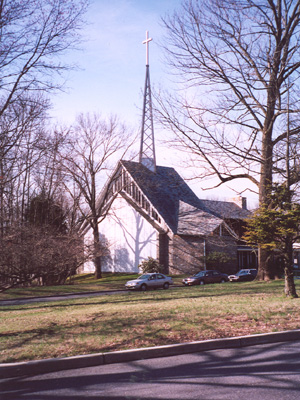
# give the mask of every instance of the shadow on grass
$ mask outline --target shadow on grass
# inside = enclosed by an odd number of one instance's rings
[[[43,299],[39,302],[31,303],[25,300],[27,303],[15,305],[10,305],[0,306],[0,312],[5,312],[16,311],[22,308],[29,310],[35,310],[41,308],[57,308],[85,306],[89,305],[108,304],[140,303],[159,302],[166,302],[183,299],[195,299],[201,297],[206,298],[210,298],[228,296],[235,296],[262,295],[260,296],[268,295],[284,297],[284,282],[279,280],[271,282],[257,282],[235,283],[215,284],[200,286],[178,287],[167,291],[163,290],[150,290],[146,292],[123,292],[118,294],[100,295],[95,296],[92,292],[89,296],[85,295],[84,300],[77,298],[67,300],[67,299],[54,300],[48,299]],[[97,296],[97,302],[95,299]]]
[[[19,362],[29,358],[11,354],[12,350],[24,347],[24,353],[28,352],[25,347],[34,349],[34,346],[42,344],[46,347],[63,345],[64,341],[68,341],[69,344],[75,343],[72,353],[79,354],[86,354],[131,349],[137,347],[145,347],[178,343],[175,339],[171,340],[165,335],[172,330],[168,323],[170,320],[170,314],[155,316],[149,314],[145,316],[139,325],[134,315],[125,319],[121,316],[115,315],[111,316],[110,320],[101,321],[102,314],[93,314],[93,317],[85,321],[75,321],[67,323],[58,324],[51,322],[48,327],[41,328],[25,329],[19,332],[0,334],[0,341],[5,344],[5,351],[7,355],[3,362]],[[61,354],[49,354],[46,348],[45,353],[39,354],[39,358],[64,357],[74,355],[69,353]],[[34,351],[30,351],[34,360],[37,356]],[[80,337],[81,343],[77,344]],[[102,341],[102,345],[97,343]]]
[[[19,311],[21,316],[23,309],[27,311],[34,311],[41,314],[50,311],[54,313],[66,309],[71,313],[73,308],[83,307],[81,312],[84,317],[85,308],[92,306],[97,306],[85,320],[77,320],[76,316],[70,321],[63,321],[58,323],[48,322],[48,326],[40,328],[25,327],[23,332],[2,334],[0,338],[2,343],[7,343],[6,351],[27,346],[34,346],[38,343],[63,344],[65,339],[80,338],[89,342],[88,352],[98,352],[118,350],[122,350],[127,348],[152,346],[164,344],[171,344],[183,341],[199,340],[215,338],[214,332],[220,337],[225,337],[224,331],[218,331],[218,327],[214,325],[214,318],[206,319],[209,308],[205,310],[206,314],[202,314],[200,306],[196,322],[189,321],[191,316],[187,310],[183,311],[184,316],[177,316],[176,306],[168,307],[168,302],[179,300],[189,301],[195,299],[227,296],[225,301],[230,304],[232,294],[239,300],[242,294],[253,297],[254,294],[266,295],[270,292],[273,296],[274,288],[280,289],[279,283],[273,285],[265,284],[259,287],[269,289],[259,292],[256,284],[234,284],[228,283],[217,286],[213,285],[201,287],[181,288],[183,290],[155,291],[135,293],[129,292],[118,295],[81,300],[76,299],[67,301],[51,303],[37,303],[29,305],[2,307],[2,311],[7,312]],[[141,307],[131,315],[124,314],[124,308],[118,306],[124,304],[129,306],[137,304]],[[105,310],[105,305],[109,304],[117,305],[116,309],[111,314]],[[199,331],[199,337],[190,331],[196,326]],[[153,309],[155,313],[150,313],[150,304],[158,303]],[[93,348],[93,342],[98,343],[103,337],[103,345],[97,345]],[[199,317],[205,320],[206,328],[200,324]],[[208,330],[204,338],[201,332],[201,328]],[[173,329],[176,335],[168,333]],[[104,306],[104,311],[100,311],[100,306]],[[96,311],[99,305],[99,312]]]
[[[103,278],[99,279],[95,279],[94,274],[74,275],[69,282],[67,281],[64,285],[54,286],[37,286],[12,288],[4,292],[0,293],[0,300],[11,299],[16,299],[29,297],[56,296],[67,294],[71,294],[74,292],[84,292],[91,291],[123,289],[126,282],[130,279],[135,279],[139,274],[115,273],[103,273]]]

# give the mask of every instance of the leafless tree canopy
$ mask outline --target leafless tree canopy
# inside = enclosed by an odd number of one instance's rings
[[[98,225],[101,218],[105,217],[102,212],[97,201],[105,183],[119,159],[121,159],[130,146],[132,140],[130,132],[123,123],[120,122],[116,116],[112,116],[105,118],[98,114],[88,114],[79,114],[75,124],[70,129],[68,135],[68,144],[60,154],[61,163],[66,177],[65,188],[74,200],[79,206],[82,222],[86,222],[93,232],[93,237],[95,274],[97,278],[101,278],[101,257],[105,251],[103,244],[100,237]]]
[[[57,79],[69,66],[61,62],[61,56],[68,49],[78,44],[79,38],[79,30],[82,24],[82,17],[87,5],[87,0],[30,0],[26,1],[12,0],[0,0],[0,28],[1,32],[0,39],[1,46],[0,59],[0,96],[1,100],[0,115],[1,117],[9,105],[20,98],[28,95],[28,91],[34,91],[38,90],[49,91],[61,86],[62,81]]]
[[[66,51],[78,45],[80,38],[79,34],[88,0],[0,0],[0,261],[0,286],[4,288],[42,278],[36,273],[38,266],[44,277],[41,281],[46,282],[45,273],[47,264],[49,272],[53,266],[57,249],[57,266],[62,266],[63,246],[68,247],[67,243],[77,243],[68,248],[78,249],[78,238],[72,229],[77,211],[63,192],[63,177],[57,158],[58,150],[64,143],[65,138],[59,137],[46,128],[47,113],[49,106],[47,94],[61,88],[63,83],[63,73],[72,66],[64,64],[62,57]],[[26,211],[35,195],[41,195],[46,199],[53,201],[66,212],[68,234],[55,240],[55,234],[44,230],[37,232],[38,228],[29,224],[26,220]],[[71,265],[67,259],[72,253],[65,251],[67,264],[74,270],[74,258]],[[58,269],[54,274],[58,279]]]
[[[165,50],[171,67],[179,76],[183,90],[179,95],[157,96],[160,107],[158,111],[162,123],[175,133],[175,142],[190,152],[193,163],[199,167],[199,177],[217,177],[219,184],[239,179],[247,179],[258,188],[260,204],[267,203],[273,181],[295,183],[299,181],[299,139],[300,127],[299,123],[300,19],[300,0],[185,0],[179,10],[163,20],[167,35],[165,43]],[[259,278],[268,280],[272,274],[267,264],[267,253],[260,248],[259,255]],[[289,153],[290,162],[286,163],[286,153]]]
[[[79,30],[82,25],[82,20],[87,4],[87,0],[29,0],[25,2],[14,0],[0,0],[0,149],[0,205],[1,209],[0,222],[2,233],[4,224],[8,224],[13,219],[22,218],[25,203],[29,201],[30,195],[35,189],[32,180],[37,171],[37,164],[50,149],[45,126],[46,113],[49,107],[49,103],[45,96],[49,92],[61,87],[62,82],[60,78],[65,70],[71,67],[62,62],[61,57],[67,49],[74,47],[79,42]]]
[[[284,178],[281,161],[284,151],[286,136],[287,90],[291,98],[289,112],[291,117],[290,136],[294,141],[294,146],[291,156],[294,160],[294,175],[296,179],[299,162],[297,154],[299,130],[299,75],[300,61],[299,32],[300,2],[293,0],[286,1],[260,0],[192,0],[183,2],[181,9],[163,20],[167,35],[165,47],[169,63],[177,72],[185,91],[179,95],[171,95],[159,98],[161,122],[176,133],[178,144],[182,145],[191,152],[193,160],[198,162],[200,176],[218,176],[220,184],[239,178],[249,179],[259,187],[260,201],[264,201],[266,194],[266,188],[279,173]]]

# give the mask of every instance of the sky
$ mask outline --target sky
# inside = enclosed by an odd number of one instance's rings
[[[142,44],[148,30],[153,40],[150,44],[150,69],[151,83],[156,84],[165,80],[168,75],[163,62],[162,50],[159,48],[158,41],[162,38],[163,30],[159,19],[180,4],[181,0],[92,0],[86,19],[88,23],[82,33],[84,40],[81,46],[82,50],[75,52],[69,57],[70,61],[78,64],[79,69],[70,73],[68,77],[66,92],[55,97],[52,115],[56,118],[66,122],[73,122],[76,115],[81,112],[99,112],[104,115],[113,113],[118,115],[129,123],[136,124],[138,119],[141,119],[142,94],[145,78],[146,46]]]
[[[72,124],[79,113],[99,113],[105,117],[112,114],[117,116],[123,121],[137,130],[141,128],[141,121],[145,75],[146,53],[146,46],[142,44],[146,37],[146,31],[149,31],[149,36],[153,39],[149,45],[150,77],[152,86],[169,88],[173,85],[172,78],[164,61],[163,51],[159,43],[163,40],[164,30],[160,19],[180,6],[182,0],[92,0],[86,18],[87,23],[82,32],[83,38],[81,49],[68,55],[67,61],[78,65],[77,69],[68,73],[65,91],[52,98],[53,108],[51,114],[56,124],[67,125]],[[154,126],[157,164],[173,167],[185,178],[187,178],[184,170],[180,165],[184,155],[170,149],[166,149],[160,141],[165,134]],[[202,192],[201,188],[205,185],[198,181],[189,181],[190,185],[199,197],[223,200],[228,200],[236,195],[235,190],[239,191],[240,187],[235,186],[233,191],[229,186],[223,186],[219,189]],[[256,197],[249,192],[245,194],[252,206],[256,203]]]

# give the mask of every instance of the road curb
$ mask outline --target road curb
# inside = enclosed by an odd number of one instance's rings
[[[62,358],[49,359],[15,363],[0,364],[0,378],[11,378],[21,376],[29,376],[59,371],[64,370],[89,367],[114,363],[120,363],[145,359],[163,357],[221,349],[238,348],[260,344],[264,344],[300,340],[300,330],[292,330],[290,331],[278,332],[220,339],[209,340],[177,344],[120,351],[93,354]]]

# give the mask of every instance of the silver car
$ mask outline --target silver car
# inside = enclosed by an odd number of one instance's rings
[[[132,290],[140,290],[144,291],[148,289],[152,289],[159,288],[168,289],[171,284],[173,284],[172,278],[168,277],[161,273],[148,273],[142,275],[136,279],[134,280],[128,281],[125,285],[126,288]]]

